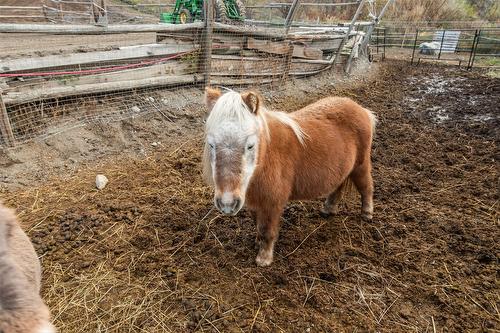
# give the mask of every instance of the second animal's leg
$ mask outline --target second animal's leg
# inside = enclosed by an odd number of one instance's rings
[[[259,247],[259,251],[256,260],[257,265],[263,267],[268,266],[272,263],[275,243],[278,237],[280,226],[280,218],[282,210],[282,207],[276,208],[271,206],[270,208],[257,212],[257,243]]]

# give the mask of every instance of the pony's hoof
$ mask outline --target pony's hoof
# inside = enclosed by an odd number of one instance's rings
[[[327,218],[333,215],[332,214],[332,213],[327,211],[323,209],[320,209],[319,214],[322,218]]]
[[[272,254],[270,255],[266,253],[259,253],[259,254],[256,258],[256,262],[257,266],[261,267],[265,267],[270,265],[272,263],[273,259]]]
[[[361,217],[363,221],[368,222],[372,222],[373,218],[373,215],[370,213],[362,213]]]

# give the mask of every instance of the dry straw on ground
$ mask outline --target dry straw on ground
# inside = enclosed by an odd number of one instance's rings
[[[493,109],[495,103],[489,98],[498,88],[498,81],[483,77],[480,72],[464,73],[436,66],[407,67],[400,63],[392,63],[371,83],[347,89],[338,89],[334,94],[350,96],[376,112],[380,120],[373,151],[376,202],[374,223],[360,222],[358,201],[349,201],[338,216],[324,220],[319,213],[320,201],[290,203],[284,212],[282,229],[274,264],[267,268],[255,268],[254,234],[255,227],[247,211],[234,218],[221,217],[212,208],[212,191],[203,184],[200,176],[201,132],[174,140],[155,153],[139,158],[118,157],[84,169],[64,179],[48,180],[39,186],[1,194],[10,206],[16,207],[42,258],[44,270],[44,295],[62,332],[214,332],[369,331],[451,331],[496,329],[499,323],[496,271],[498,264],[498,194],[494,189],[498,176],[494,160],[498,143],[498,119],[472,123],[470,117]],[[449,98],[444,99],[428,90],[429,77],[446,79]],[[291,110],[309,101],[295,97],[274,102],[282,109]],[[450,121],[437,123],[429,110],[436,105],[450,112]],[[94,183],[96,173],[106,174],[110,181],[104,190],[96,191]],[[476,108],[463,108],[471,94],[475,98]],[[308,95],[310,101],[320,95]]]

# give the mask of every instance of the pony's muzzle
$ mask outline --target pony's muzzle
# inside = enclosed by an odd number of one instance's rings
[[[242,207],[242,202],[241,198],[237,197],[234,196],[228,193],[224,193],[221,197],[217,196],[215,198],[214,203],[216,208],[221,212],[226,215],[236,215]]]

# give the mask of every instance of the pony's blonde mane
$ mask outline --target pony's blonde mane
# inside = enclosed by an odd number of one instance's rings
[[[229,119],[236,120],[242,125],[246,123],[255,121],[255,117],[243,100],[239,92],[230,90],[221,96],[215,104],[206,121],[206,133],[210,132],[210,130],[222,122]],[[304,146],[307,135],[302,129],[295,119],[283,112],[271,111],[268,110],[262,105],[257,112],[257,122],[264,132],[268,143],[271,139],[268,121],[271,118],[291,128],[300,143]],[[204,175],[207,182],[212,183],[211,170],[209,155],[210,151],[208,147],[208,143],[205,140],[205,146],[203,156],[203,165]]]
[[[230,119],[236,119],[240,125],[253,121],[254,116],[247,105],[244,102],[240,94],[234,91],[229,91],[220,97],[211,111],[206,123],[206,130],[207,132],[222,121]],[[307,135],[302,130],[299,124],[289,115],[283,112],[271,111],[267,110],[265,107],[261,107],[257,113],[257,121],[264,131],[268,140],[270,140],[270,135],[268,123],[268,119],[272,118],[290,127],[301,144],[305,144],[304,140]]]

